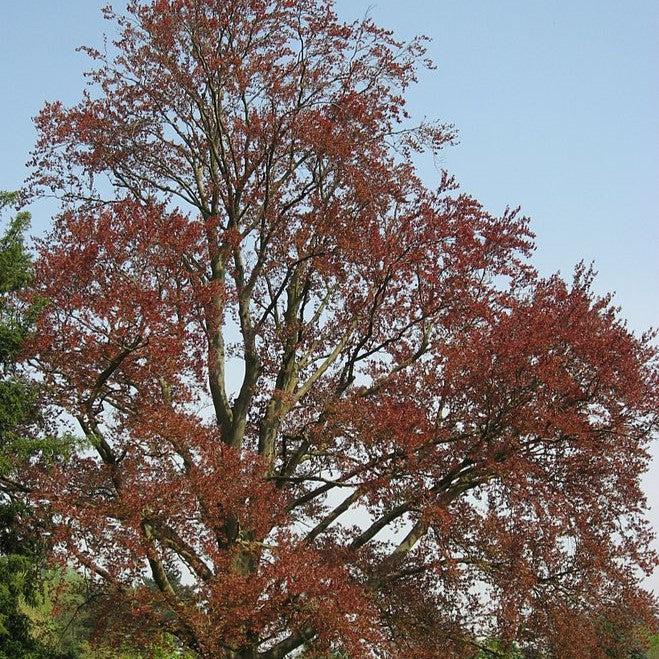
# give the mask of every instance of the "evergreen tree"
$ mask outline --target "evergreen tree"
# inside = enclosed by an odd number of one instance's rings
[[[30,511],[25,502],[26,488],[21,477],[21,470],[30,458],[38,453],[46,458],[58,455],[64,445],[59,439],[41,437],[38,431],[40,424],[36,386],[18,369],[18,359],[21,347],[28,336],[36,308],[21,301],[20,294],[32,278],[32,264],[24,236],[30,221],[29,212],[19,212],[9,219],[0,238],[0,658],[27,658],[64,656],[47,651],[32,633],[30,620],[25,611],[25,607],[35,603],[39,596],[39,588],[43,571],[39,536],[28,522]],[[16,204],[16,193],[0,192],[0,213]]]
[[[20,520],[27,512],[21,501],[22,487],[16,473],[17,465],[29,452],[29,441],[24,438],[22,430],[36,420],[35,392],[31,385],[17,373],[16,358],[29,327],[29,314],[16,303],[16,295],[29,281],[31,274],[31,261],[24,242],[24,233],[29,223],[29,213],[21,212],[10,219],[0,241],[0,657],[36,656],[40,654],[38,645],[31,635],[29,621],[20,608],[21,601],[30,600],[35,593],[38,549],[34,540],[22,534]],[[15,193],[0,192],[0,211],[15,203]]]

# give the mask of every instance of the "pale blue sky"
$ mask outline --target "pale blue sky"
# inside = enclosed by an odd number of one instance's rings
[[[412,113],[454,123],[460,132],[460,144],[445,151],[440,165],[455,173],[465,189],[495,211],[520,204],[531,218],[539,239],[536,263],[545,274],[559,269],[568,276],[577,260],[594,261],[599,271],[598,288],[613,291],[633,329],[659,325],[658,295],[659,269],[659,3],[655,0],[358,0],[336,0],[340,14],[349,18],[363,15],[369,9],[375,20],[406,38],[422,32],[434,39],[429,49],[439,68],[424,75],[409,99]],[[47,98],[73,102],[79,95],[85,59],[73,49],[83,43],[98,43],[104,26],[98,10],[106,0],[24,0],[3,3],[0,18],[0,84],[2,127],[0,134],[0,189],[17,188],[25,174],[24,163],[34,138],[30,119]],[[653,519],[659,529],[659,457],[645,483],[654,506]],[[33,207],[35,232],[48,227],[48,204]],[[659,590],[659,574],[652,583]]]

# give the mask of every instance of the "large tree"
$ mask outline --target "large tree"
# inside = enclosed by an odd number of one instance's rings
[[[106,11],[118,34],[105,50],[86,49],[97,64],[82,102],[71,108],[52,102],[40,112],[31,190],[55,194],[64,202],[52,233],[40,245],[35,293],[49,300],[30,351],[57,406],[76,419],[87,444],[61,467],[34,473],[35,498],[59,523],[51,538],[54,550],[109,583],[117,600],[112,616],[138,640],[166,630],[201,657],[279,658],[304,651],[310,656],[339,651],[353,657],[472,657],[487,636],[559,657],[607,656],[633,645],[633,629],[653,623],[653,602],[638,584],[655,563],[639,481],[657,416],[657,368],[650,337],[629,332],[608,299],[593,294],[591,270],[578,266],[572,281],[539,277],[528,261],[534,242],[526,219],[513,210],[494,217],[443,173],[432,189],[422,181],[413,164],[419,153],[435,152],[454,137],[451,129],[437,124],[410,125],[404,93],[426,61],[422,39],[403,44],[368,20],[346,25],[334,13],[331,0],[156,0],[130,3],[125,17]]]

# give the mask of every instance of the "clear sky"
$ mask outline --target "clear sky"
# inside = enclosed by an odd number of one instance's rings
[[[599,272],[598,288],[614,292],[632,329],[640,330],[659,325],[659,4],[654,0],[337,0],[338,11],[347,18],[361,17],[368,10],[378,23],[393,29],[403,38],[422,33],[433,38],[430,49],[439,69],[424,74],[411,95],[410,108],[416,116],[429,116],[457,125],[461,144],[445,151],[441,165],[455,174],[465,189],[494,211],[519,204],[532,219],[538,238],[536,264],[544,274],[559,270],[568,276],[578,260],[594,261]],[[26,172],[23,164],[35,138],[31,120],[45,100],[60,99],[69,104],[78,98],[86,59],[74,47],[84,43],[98,44],[104,27],[98,10],[107,0],[25,0],[2,3],[0,30],[0,190],[18,187]],[[655,445],[655,465],[645,480],[655,526],[659,530],[659,451]],[[32,210],[35,233],[48,227],[50,206],[37,203]],[[658,573],[651,583],[659,593]]]

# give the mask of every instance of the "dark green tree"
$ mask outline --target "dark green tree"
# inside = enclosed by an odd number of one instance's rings
[[[0,238],[0,658],[20,657],[29,659],[53,656],[52,652],[47,652],[31,632],[31,624],[23,608],[35,602],[38,595],[42,572],[41,550],[38,533],[31,529],[29,508],[25,503],[26,488],[22,482],[21,471],[31,457],[38,453],[54,456],[61,450],[63,443],[40,432],[38,393],[36,385],[19,370],[18,360],[21,348],[30,331],[35,308],[21,301],[20,293],[30,281],[32,274],[31,258],[25,242],[25,232],[31,219],[28,212],[19,212],[7,220]],[[0,192],[0,214],[15,205],[17,197],[15,193]]]
[[[18,472],[18,465],[29,455],[31,442],[23,431],[37,420],[35,389],[18,373],[16,361],[21,346],[29,330],[29,313],[16,302],[17,293],[28,284],[31,276],[31,260],[25,245],[24,234],[30,219],[28,212],[20,212],[9,220],[0,239],[0,657],[39,656],[40,648],[31,635],[29,621],[20,608],[21,602],[32,598],[36,590],[38,546],[34,539],[22,532],[21,520],[28,512],[22,502],[23,489]],[[0,212],[14,204],[16,197],[14,193],[0,192]]]

